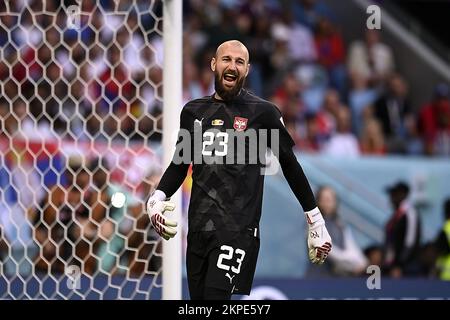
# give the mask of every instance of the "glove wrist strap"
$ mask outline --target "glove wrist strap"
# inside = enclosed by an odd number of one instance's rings
[[[163,191],[159,190],[156,190],[151,197],[152,198],[153,198],[160,201],[165,201],[166,199],[166,195]]]
[[[309,225],[314,225],[312,224],[318,225],[325,222],[318,207],[315,207],[315,208],[309,211],[306,211],[305,214],[306,219]]]

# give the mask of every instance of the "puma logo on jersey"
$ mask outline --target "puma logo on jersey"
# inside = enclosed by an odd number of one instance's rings
[[[198,124],[198,125],[202,126],[202,122],[204,118],[200,119],[202,120],[195,119],[194,122],[194,124]]]
[[[226,275],[230,280],[230,285],[232,283],[232,279],[236,276],[234,275],[232,276],[228,273],[226,273]]]

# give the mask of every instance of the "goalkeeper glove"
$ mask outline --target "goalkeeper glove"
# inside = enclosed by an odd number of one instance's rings
[[[165,193],[157,189],[149,199],[146,205],[148,215],[149,213],[151,223],[156,232],[162,237],[166,240],[168,240],[176,235],[177,231],[176,229],[177,225],[177,221],[169,220],[163,215],[165,211],[173,211],[175,208],[175,204],[168,201],[162,201],[166,199]]]
[[[305,212],[308,224],[308,238],[307,242],[308,246],[308,252],[310,261],[315,264],[323,264],[331,250],[332,244],[331,238],[326,228],[324,220],[318,207],[310,211]]]

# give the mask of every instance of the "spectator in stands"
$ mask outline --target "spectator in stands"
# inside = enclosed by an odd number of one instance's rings
[[[308,273],[309,276],[357,276],[362,274],[365,270],[368,264],[368,260],[354,238],[350,228],[344,223],[338,213],[339,205],[336,193],[330,186],[323,186],[318,189],[316,198],[320,209],[328,226],[330,226],[329,230],[330,234],[333,238],[333,252],[330,252],[328,259],[325,263],[324,267],[316,270],[310,270]]]
[[[367,116],[373,114],[372,106],[377,99],[379,94],[377,89],[369,85],[369,80],[366,78],[358,74],[354,74],[352,77],[352,83],[351,88],[349,92],[348,101],[352,116],[352,130],[359,138],[361,135],[363,130],[363,126]]]
[[[332,11],[330,9],[323,1],[319,0],[298,0],[294,1],[289,1],[292,3],[290,9],[293,13],[296,21],[304,25],[312,31],[316,27],[319,19],[323,16],[331,16]]]
[[[293,73],[289,73],[284,76],[281,86],[277,87],[271,99],[279,108],[282,114],[285,125],[297,122],[303,118],[304,109],[301,97],[301,85]]]
[[[385,80],[395,68],[393,54],[391,48],[385,44],[381,42],[379,31],[374,29],[367,29],[365,36],[365,41],[356,41],[350,45],[348,60],[348,68],[351,77],[356,74],[369,80],[371,84],[382,84]]]
[[[421,227],[420,218],[417,212],[408,198],[410,190],[409,186],[404,182],[400,181],[386,189],[389,195],[392,206],[394,210],[391,217],[385,225],[385,235],[384,254],[383,269],[384,273],[392,277],[397,278],[404,276],[408,276],[417,275],[420,271],[419,261],[419,256],[421,233]]]
[[[288,36],[288,44],[290,57],[294,63],[312,63],[316,61],[317,57],[316,47],[315,46],[312,31],[300,24],[295,21],[293,16],[291,12],[285,11],[282,14],[282,21],[280,22],[281,26],[287,28]],[[273,26],[277,27],[278,23]]]
[[[343,105],[339,92],[334,89],[328,89],[325,94],[323,104],[320,110],[316,115],[319,128],[320,135],[322,136],[322,143],[326,142],[336,131],[337,120],[339,111],[341,108],[345,108],[345,105]]]
[[[317,152],[319,151],[323,141],[318,122],[318,117],[313,114],[307,114],[305,117],[305,131],[299,134],[295,130],[295,128],[291,128],[287,123],[286,127],[290,133],[293,138],[297,148],[302,151],[311,152]]]
[[[92,160],[89,166],[89,171],[92,175],[93,179],[93,184],[92,188],[96,200],[92,202],[93,215],[103,218],[96,221],[99,226],[102,237],[96,237],[95,256],[99,258],[99,263],[98,267],[101,272],[108,273],[121,273],[126,272],[129,262],[124,260],[126,257],[127,240],[132,232],[134,218],[142,214],[143,210],[142,203],[132,194],[121,186],[109,181],[109,165],[106,158],[97,158]],[[113,199],[119,199],[114,202]]]
[[[408,98],[408,88],[403,78],[397,74],[393,74],[388,81],[388,85],[387,92],[376,101],[374,107],[374,115],[382,123],[383,132],[387,140],[387,145],[389,153],[405,153],[407,148],[407,140],[409,136],[407,122],[412,122],[413,116],[412,110]]]
[[[358,157],[360,154],[359,146],[358,142],[356,138],[350,130],[351,128],[351,117],[350,112],[347,107],[341,107],[338,112],[337,117],[337,131],[333,134],[328,142],[323,149],[323,153],[327,155],[339,157]]]
[[[386,152],[386,148],[384,136],[382,129],[378,120],[374,118],[368,118],[365,122],[360,142],[361,154],[380,155],[384,155]]]
[[[130,268],[130,273],[136,276],[140,276],[149,272],[157,272],[161,266],[162,261],[160,253],[162,249],[161,242],[158,242],[159,237],[155,230],[151,226],[149,215],[142,209],[136,217],[136,227],[132,232],[129,238],[128,245],[130,249],[128,252],[128,257]],[[152,170],[143,181],[143,187],[142,194],[145,195],[151,194],[157,186],[161,177],[161,173],[160,170]]]
[[[428,155],[435,155],[450,156],[450,89],[447,84],[441,83],[436,86],[433,99],[430,103],[422,107],[419,117],[419,128],[425,147],[425,153]]]
[[[88,231],[78,235],[73,233],[77,227],[84,228],[84,225],[79,225],[77,217],[89,217],[89,208],[85,205],[89,202],[84,196],[84,191],[90,178],[85,171],[77,163],[69,161],[69,166],[65,173],[65,179],[61,179],[61,184],[54,186],[36,208],[31,208],[29,212],[29,218],[35,227],[34,238],[40,249],[39,255],[36,261],[36,267],[45,272],[64,272],[64,267],[65,263],[71,263],[73,258],[72,254],[73,250],[71,242],[80,239],[77,243],[84,241],[84,236]],[[84,260],[85,255],[80,256],[78,250],[75,250],[76,261],[81,265]],[[85,267],[84,271],[92,271],[91,265],[93,261],[85,261]],[[91,233],[96,233],[94,229]]]
[[[372,265],[382,267],[383,263],[383,249],[381,246],[377,245],[371,245],[364,249],[364,254],[366,257],[368,261],[367,265]]]
[[[345,55],[344,42],[341,35],[337,30],[337,28],[325,15],[319,18],[315,33],[315,44],[318,57],[318,63],[322,65],[327,70],[330,84],[333,88],[337,89],[342,97],[347,97],[347,75],[345,65]]]
[[[450,281],[450,198],[447,198],[444,204],[444,222],[443,227],[438,236],[435,242],[435,246],[438,252],[439,256],[436,266],[439,273],[438,276],[442,280]]]

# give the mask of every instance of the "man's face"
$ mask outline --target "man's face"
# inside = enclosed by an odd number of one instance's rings
[[[211,62],[211,68],[215,75],[215,89],[217,94],[224,100],[229,100],[236,96],[243,86],[245,78],[247,77],[249,71],[248,54],[247,50],[242,46],[230,44],[225,44],[219,48],[216,55]]]

